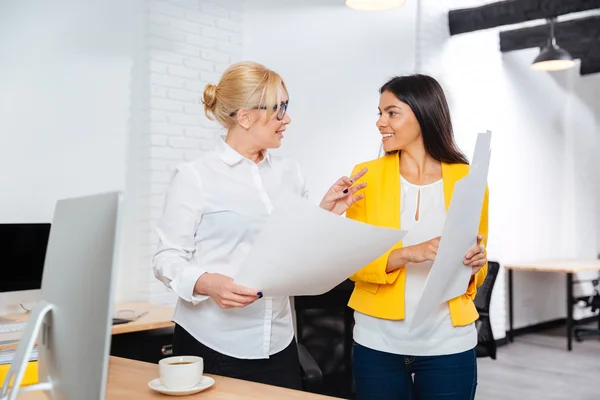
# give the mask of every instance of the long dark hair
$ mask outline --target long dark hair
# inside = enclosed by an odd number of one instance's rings
[[[420,74],[395,77],[381,87],[380,93],[389,92],[393,94],[402,102],[408,105],[412,110],[420,126],[426,151],[436,160],[445,163],[459,163],[468,164],[468,160],[458,148],[455,142],[449,109],[443,89],[435,79],[429,76]]]

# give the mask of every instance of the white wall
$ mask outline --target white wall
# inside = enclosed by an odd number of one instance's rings
[[[140,112],[135,114],[136,126],[132,133],[132,140],[138,152],[130,154],[129,161],[132,167],[129,178],[131,185],[129,192],[135,209],[136,221],[130,225],[130,246],[134,249],[127,263],[130,282],[137,282],[133,290],[124,283],[120,291],[122,300],[143,300],[172,304],[177,297],[154,277],[151,266],[152,256],[156,249],[157,239],[155,230],[156,222],[162,211],[165,194],[172,171],[177,164],[197,158],[206,150],[214,148],[214,140],[221,130],[218,125],[205,117],[200,99],[207,83],[217,84],[221,74],[231,63],[239,61],[242,51],[242,28],[244,0],[153,0],[146,2],[144,29],[143,55],[134,97],[140,105]]]
[[[475,142],[475,134],[486,129],[493,130],[493,149],[489,176],[490,192],[490,228],[488,249],[489,257],[503,263],[574,257],[593,258],[597,251],[598,222],[597,210],[600,205],[597,184],[598,179],[597,148],[598,126],[598,106],[594,111],[593,91],[600,89],[597,78],[580,78],[576,69],[554,73],[533,72],[528,66],[539,51],[533,49],[503,54],[498,49],[498,28],[450,37],[447,28],[447,13],[450,8],[477,6],[487,1],[459,0],[444,3],[433,0],[421,0],[417,52],[417,70],[437,76],[446,89],[452,111],[456,136],[460,146],[469,154]],[[564,276],[559,274],[519,273],[515,276],[515,328],[564,317],[566,312]],[[506,319],[504,274],[498,277],[492,300],[492,324],[496,338],[504,337]]]
[[[138,2],[123,2],[112,0],[94,3],[63,0],[54,2],[24,1],[2,2],[0,16],[0,128],[0,222],[51,222],[56,199],[112,190],[123,190],[125,186],[126,150],[128,127],[131,71],[135,48],[131,26],[138,13]],[[38,290],[33,293],[14,293],[0,295],[0,313],[19,310],[18,302],[35,300]],[[111,21],[109,30],[105,21]]]
[[[349,174],[355,164],[378,157],[380,138],[376,126],[379,87],[394,75],[413,72],[414,67],[416,2],[410,2],[402,9],[387,12],[367,13],[350,10],[339,0],[256,0],[247,3],[244,31],[243,58],[262,63],[281,74],[290,92],[289,114],[292,120],[279,152],[300,161],[310,189],[312,201],[319,202],[325,192],[340,176]]]

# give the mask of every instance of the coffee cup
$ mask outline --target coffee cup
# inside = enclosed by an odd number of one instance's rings
[[[162,359],[159,362],[159,374],[161,383],[167,388],[176,390],[181,389],[188,389],[194,387],[201,381],[204,370],[204,365],[202,357],[192,356],[175,356]]]

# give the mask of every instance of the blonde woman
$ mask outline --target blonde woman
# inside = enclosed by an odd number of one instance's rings
[[[241,61],[225,71],[217,86],[210,84],[205,87],[203,102],[207,118],[216,120],[227,130],[227,134],[211,153],[195,161],[181,164],[177,169],[168,189],[163,213],[157,228],[159,243],[154,259],[155,276],[179,296],[173,320],[176,324],[173,345],[174,354],[198,355],[205,359],[205,372],[301,390],[301,373],[295,342],[289,298],[265,296],[255,288],[240,287],[232,281],[273,207],[273,200],[279,192],[288,191],[306,197],[308,192],[298,164],[292,160],[272,155],[268,150],[280,147],[287,125],[292,121],[287,111],[289,98],[286,86],[278,74],[257,63]],[[324,209],[342,215],[350,205],[363,197],[359,192],[366,184],[352,186],[367,170],[350,177],[341,177],[326,193],[320,205]]]

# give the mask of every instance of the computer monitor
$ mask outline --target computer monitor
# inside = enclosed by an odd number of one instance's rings
[[[41,283],[51,223],[5,223],[0,225],[0,253],[3,257],[0,261],[2,278],[0,282],[0,292],[8,292],[41,289]]]
[[[40,302],[33,310],[0,393],[0,399],[14,400],[19,392],[37,390],[46,390],[52,400],[65,400],[80,399],[101,400],[105,399],[112,320],[115,257],[117,240],[120,193],[115,192],[104,194],[61,200],[57,203],[52,223],[44,268]],[[25,368],[36,339],[38,343],[39,384],[19,389]],[[8,383],[14,379],[14,383],[9,390]]]

